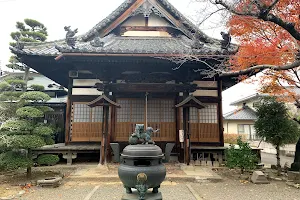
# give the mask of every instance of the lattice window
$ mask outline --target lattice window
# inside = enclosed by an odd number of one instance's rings
[[[103,122],[103,108],[102,106],[91,108],[84,103],[73,103],[73,122]],[[111,115],[110,111],[109,114],[109,122],[111,117]]]
[[[200,118],[199,122],[202,123],[218,123],[218,119],[217,106],[216,104],[206,104],[207,107],[199,110],[199,120]]]
[[[148,103],[148,111],[147,116],[148,114],[147,118],[148,116],[148,122],[160,122],[160,101],[158,100],[149,100]]]
[[[162,116],[161,121],[164,122],[175,122],[175,115],[174,102],[175,104],[174,100],[161,100]]]
[[[218,119],[217,104],[204,104],[208,107],[202,109],[192,108],[190,108],[190,122],[193,123],[218,123]],[[182,110],[184,109],[181,109],[181,122],[183,118],[183,114]]]
[[[174,102],[173,100],[154,100],[152,99],[148,101],[148,122],[175,122],[175,118]]]
[[[91,108],[84,104],[74,104],[73,107],[73,121],[76,122],[90,122],[90,120]]]
[[[190,122],[193,123],[198,123],[199,119],[199,109],[195,108],[190,108]],[[183,118],[183,115],[182,116]]]
[[[144,100],[134,99],[118,99],[117,102],[118,103],[120,104],[121,108],[118,108],[117,111],[117,122],[143,122],[144,120],[145,104]]]
[[[132,120],[130,121],[135,122],[143,122],[144,120],[145,105],[145,101],[144,100],[134,99],[135,100],[131,100],[131,116]]]
[[[100,107],[96,107],[92,108],[92,122],[103,122],[103,108],[102,106]]]

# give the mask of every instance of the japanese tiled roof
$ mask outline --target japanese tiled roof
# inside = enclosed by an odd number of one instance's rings
[[[243,107],[239,109],[224,115],[224,119],[227,120],[255,120],[257,119],[256,112],[254,110],[247,106],[243,106]]]
[[[131,54],[207,54],[217,55],[222,54],[224,50],[221,49],[221,41],[210,37],[205,34],[186,18],[173,6],[166,0],[155,0],[159,3],[173,16],[180,20],[182,24],[178,29],[184,34],[173,38],[165,37],[133,37],[117,36],[111,33],[101,38],[100,39],[99,32],[104,30],[108,25],[112,23],[132,5],[132,4],[138,0],[125,0],[120,6],[107,17],[96,25],[90,30],[87,33],[77,37],[75,48],[68,46],[64,39],[50,42],[34,43],[21,43],[22,48],[9,47],[13,52],[19,54],[45,56],[56,56],[65,53],[89,53],[122,54],[122,53]],[[194,48],[195,44],[194,40],[190,39],[196,35],[191,32],[195,32],[198,38],[199,44],[196,44],[197,48]]]
[[[136,0],[125,0],[122,4],[107,17],[92,28],[92,29],[82,36],[82,39],[85,41],[97,34],[100,30],[104,28],[109,24],[114,21],[132,5]],[[198,34],[201,39],[201,40],[205,40],[207,42],[214,42],[218,41],[212,38],[211,38],[204,33],[200,30],[189,20],[182,14],[171,4],[166,0],[156,0],[159,2],[166,8],[168,9],[171,14],[179,19],[183,22],[186,27],[186,30],[182,30],[188,32],[197,31]]]
[[[63,41],[58,41],[54,43],[48,43],[32,45],[25,46],[23,49],[14,49],[15,52],[23,54],[32,55],[38,55],[55,56],[65,52],[75,53],[80,53],[84,52],[89,53],[109,53],[113,54],[116,53],[120,54],[124,53],[137,54],[190,54],[194,53],[201,54],[221,54],[221,48],[215,45],[204,44],[200,49],[192,49],[193,41],[185,36],[175,38],[155,37],[128,37],[116,36],[112,34],[100,39],[107,42],[102,46],[96,46],[91,43],[93,42],[78,42],[74,49],[70,47]]]

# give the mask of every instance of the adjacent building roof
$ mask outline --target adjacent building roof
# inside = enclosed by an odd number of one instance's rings
[[[30,88],[31,85],[39,85],[44,86],[46,92],[47,91],[51,90],[52,91],[66,91],[65,88],[64,88],[52,80],[41,74],[34,72],[30,72],[29,77],[30,77],[34,78],[31,80],[29,79],[27,83],[28,87]],[[4,80],[6,78],[16,76],[24,76],[24,72],[20,71],[18,72],[8,72],[6,73],[2,76],[0,76],[0,82]]]
[[[229,104],[232,106],[235,106],[241,103],[244,103],[250,101],[254,99],[257,99],[261,97],[268,96],[268,94],[262,94],[257,93],[250,95],[237,100]]]
[[[250,95],[237,100],[229,104],[232,106],[237,106],[239,104],[248,102],[252,100],[257,99],[268,96],[270,96],[269,94],[263,93],[257,93]],[[284,87],[288,90],[293,93],[297,96],[300,96],[300,88],[293,86],[286,86],[288,87]],[[285,96],[283,95],[289,95],[289,93],[286,93],[281,95]]]
[[[241,108],[237,110],[231,112],[224,115],[224,119],[227,120],[255,120],[257,119],[256,112],[252,109],[246,105]]]

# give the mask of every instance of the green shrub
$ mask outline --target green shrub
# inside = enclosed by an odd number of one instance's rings
[[[26,92],[21,95],[20,98],[27,101],[41,102],[45,102],[51,99],[51,98],[48,94],[38,91],[28,91],[30,92]]]
[[[4,82],[3,82],[1,83],[0,84],[0,92],[7,91],[8,91],[12,88],[11,87],[8,83]]]
[[[54,132],[50,127],[46,126],[38,126],[34,128],[33,133],[33,134],[43,136],[49,136],[53,135]]]
[[[12,119],[14,120],[10,120],[6,121],[3,125],[2,123],[0,130],[3,131],[19,132],[24,131],[32,131],[33,129],[33,125],[29,121],[21,120],[16,120]]]
[[[56,155],[48,154],[44,154],[39,156],[38,155],[37,161],[38,165],[54,165],[59,162],[59,157]]]
[[[240,169],[242,174],[243,174],[245,169],[246,170],[254,169],[258,160],[257,155],[253,153],[251,148],[247,142],[243,142],[240,137],[237,140],[238,148],[235,148],[235,145],[230,145],[229,149],[226,149],[225,153],[226,155],[226,166],[230,168],[234,168],[236,167]]]
[[[44,116],[44,113],[38,109],[34,107],[29,106],[25,106],[27,107],[24,107],[17,109],[16,114],[18,117],[25,118],[40,118]]]
[[[23,92],[17,91],[3,91],[5,92],[1,92],[0,97],[0,101],[14,101],[19,100],[20,96],[24,93]]]
[[[45,140],[46,145],[51,145],[55,144],[55,142],[53,138],[48,136],[46,137],[44,137],[44,142]]]
[[[44,91],[45,90],[44,86],[35,84],[34,84],[30,86],[31,89],[35,91]]]
[[[247,139],[247,135],[243,134],[237,134],[225,133],[224,136],[224,142],[226,143],[233,144],[237,144],[237,140],[240,136],[242,140],[242,141],[246,141]]]
[[[17,149],[32,149],[41,147],[45,145],[45,142],[43,138],[39,136],[33,135],[14,135],[12,136],[8,136],[10,146],[9,147]]]
[[[15,88],[23,89],[26,85],[25,81],[24,80],[12,79],[8,79],[10,80],[6,80],[6,82]]]
[[[44,113],[51,112],[55,111],[54,110],[54,109],[50,107],[46,106],[37,106],[35,107]]]
[[[0,154],[0,169],[8,171],[11,170],[15,170],[19,168],[25,168],[31,166],[33,166],[33,164],[32,160],[27,158],[26,156],[21,154],[22,153],[15,152],[9,151],[11,152],[8,152]]]

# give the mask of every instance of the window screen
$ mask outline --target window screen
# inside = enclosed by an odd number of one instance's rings
[[[190,108],[190,122],[193,123],[218,123],[218,119],[217,104],[204,104],[208,107],[202,109],[192,108]],[[182,112],[183,113],[181,108],[181,122],[183,118]]]
[[[73,116],[74,122],[90,122],[90,118],[91,108],[84,104],[74,104],[73,107]]]
[[[91,108],[84,103],[74,103],[73,106],[73,122],[103,122],[103,107],[101,106]],[[109,119],[110,121],[110,116],[111,114],[109,111]]]
[[[145,107],[145,102],[144,100],[134,99],[118,99],[117,102],[118,103],[120,104],[121,108],[118,108],[117,111],[117,122],[143,122],[144,120]]]

